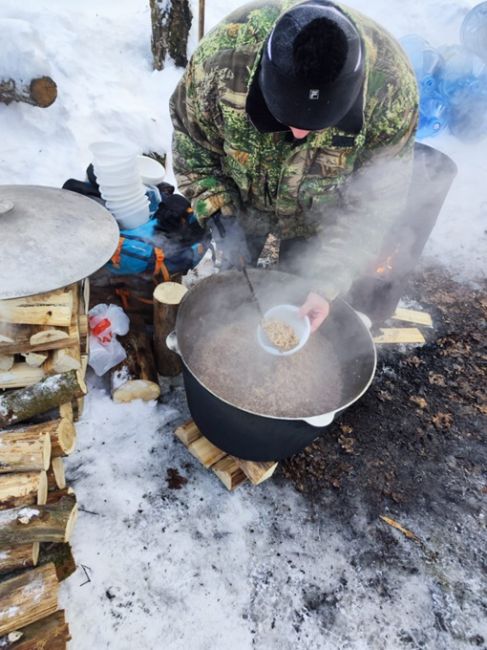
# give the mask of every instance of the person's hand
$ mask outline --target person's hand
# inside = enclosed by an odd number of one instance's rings
[[[315,332],[322,324],[329,314],[330,306],[327,300],[318,294],[310,291],[303,305],[301,306],[299,314],[301,317],[308,316],[311,326],[311,333]]]
[[[210,218],[213,239],[222,255],[221,270],[224,271],[233,268],[240,270],[251,262],[251,258],[246,239],[245,233],[236,216],[228,216],[224,217],[217,213]]]

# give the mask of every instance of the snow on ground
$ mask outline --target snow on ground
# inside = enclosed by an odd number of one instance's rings
[[[447,648],[461,647],[435,625],[438,596],[427,563],[408,571],[419,551],[397,534],[401,567],[392,586],[393,599],[370,588],[384,579],[381,565],[353,562],[355,557],[366,548],[374,530],[360,513],[339,527],[279,478],[256,488],[244,486],[230,495],[210,473],[201,469],[169,432],[187,416],[182,389],[177,387],[161,404],[114,405],[102,388],[93,388],[79,430],[78,450],[67,462],[68,477],[77,491],[81,512],[72,543],[80,568],[62,589],[62,604],[67,608],[73,639],[72,650],[193,649],[271,649],[398,648],[403,642],[410,647]],[[49,110],[23,105],[0,106],[0,183],[27,183],[60,186],[69,176],[81,178],[90,159],[88,143],[101,139],[129,139],[144,150],[170,149],[168,99],[181,73],[170,62],[162,73],[151,70],[149,9],[147,0],[88,0],[69,2],[58,0],[0,0],[0,16],[31,21],[41,37],[60,95]],[[453,157],[461,170],[428,246],[428,255],[445,260],[466,279],[486,274],[485,217],[487,210],[484,188],[487,167],[485,142],[467,146],[446,135],[431,142]],[[397,36],[420,31],[435,45],[456,40],[461,18],[474,2],[428,1],[353,0],[349,3],[385,24]],[[449,622],[460,636],[484,632],[479,616],[467,607]],[[238,5],[241,0],[208,0],[207,27]],[[167,487],[166,469],[175,467],[189,482],[179,491]]]

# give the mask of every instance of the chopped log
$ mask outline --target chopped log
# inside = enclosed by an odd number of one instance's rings
[[[38,383],[26,388],[9,392],[0,396],[0,428],[24,421],[61,405],[85,394],[87,389],[84,381],[77,371],[68,372],[44,378]]]
[[[48,356],[47,354],[32,352],[28,352],[26,353],[22,353],[23,358],[24,356],[25,361],[29,366],[34,367],[38,367],[42,366],[45,361],[47,360]]]
[[[398,320],[415,324],[424,325],[422,326],[432,327],[433,325],[432,319],[430,313],[410,309],[402,308],[396,308],[396,310],[391,318],[394,320]]]
[[[189,452],[194,456],[207,468],[212,466],[228,454],[215,446],[205,437],[201,436],[187,447]]]
[[[0,371],[0,389],[9,389],[26,387],[38,383],[44,376],[44,370],[41,368],[29,366],[26,362],[19,362],[14,364],[10,370],[4,371]]]
[[[158,285],[154,291],[153,297],[154,303],[154,348],[156,364],[159,374],[166,376],[175,376],[181,372],[181,363],[179,355],[169,349],[166,344],[166,339],[169,333],[174,330],[175,326],[178,308],[180,303],[187,291],[186,287],[180,284],[173,282],[166,282]]]
[[[10,329],[11,336],[8,337],[0,335],[0,353],[5,354],[14,354],[47,352],[51,350],[68,347],[76,345],[77,341],[76,337],[70,337],[68,328],[62,329],[45,326],[23,325],[16,325],[14,330]],[[0,327],[6,323],[0,323]]]
[[[180,426],[175,430],[175,434],[181,441],[187,447],[196,440],[202,436],[198,428],[192,419]]]
[[[29,337],[29,341],[30,345],[35,346],[62,341],[64,345],[67,345],[66,341],[69,337],[68,331],[64,330],[47,326],[41,326],[41,328]]]
[[[68,542],[77,517],[77,505],[74,497],[63,497],[58,502],[44,505],[16,508],[9,510],[0,511],[0,549],[7,548],[17,545],[38,542]]]
[[[51,464],[47,472],[48,488],[50,490],[55,490],[67,488],[66,487],[65,471],[62,457],[51,458]]]
[[[230,456],[226,456],[210,467],[212,470],[228,490],[233,490],[248,479],[234,458]]]
[[[11,369],[13,367],[14,363],[14,356],[13,354],[9,355],[4,354],[0,354],[0,371],[7,371]]]
[[[119,339],[127,354],[127,358],[110,371],[111,383],[111,392],[114,402],[129,402],[139,398],[146,401],[157,399],[160,394],[160,390],[152,352],[150,337],[143,331],[134,330]]]
[[[161,0],[150,0],[152,29],[151,45],[153,56],[153,67],[157,70],[163,70],[166,55],[169,54],[177,66],[187,66],[187,43],[192,21],[192,15],[188,0],[169,0],[161,3]]]
[[[51,443],[50,436],[46,433],[38,432],[35,429],[33,434],[29,429],[12,429],[0,433],[0,444],[1,448],[0,461],[0,474],[11,472],[26,472],[48,470],[51,452]]]
[[[63,609],[26,627],[11,633],[12,641],[9,642],[7,637],[0,637],[0,648],[4,648],[7,650],[66,650],[67,643],[70,639],[69,627],[65,620],[65,615]],[[3,639],[7,639],[6,645],[2,645]]]
[[[39,565],[43,565],[47,563],[51,562],[55,565],[57,577],[60,582],[67,578],[75,572],[77,567],[74,559],[72,553],[71,545],[68,543],[44,543],[40,545]]]
[[[377,344],[425,344],[425,338],[419,329],[411,327],[409,328],[381,328],[380,334],[374,337],[374,342]]]
[[[0,575],[4,575],[20,569],[29,568],[37,565],[39,556],[40,545],[36,541],[35,543],[16,546],[10,549],[0,550]],[[0,644],[0,648],[2,648],[1,642]]]
[[[71,402],[67,402],[69,403],[61,404],[58,409],[59,415],[61,419],[67,419],[71,421],[73,421],[73,410]]]
[[[53,457],[70,455],[73,451],[76,444],[76,429],[72,421],[66,418],[55,420],[38,426],[43,426],[45,431],[49,433],[52,447],[51,454]]]
[[[48,489],[47,476],[45,471],[39,472],[29,472],[4,475],[0,476],[0,510],[31,505],[45,505],[47,498],[47,493]]]
[[[8,105],[12,102],[22,102],[42,108],[46,108],[53,104],[57,96],[57,85],[50,76],[43,76],[24,82],[20,80],[8,79],[0,79],[0,102]]]
[[[272,476],[278,466],[278,462],[263,462],[247,461],[239,459],[235,459],[238,465],[246,476],[251,482],[254,485],[258,485]]]
[[[29,324],[63,326],[69,327],[71,324],[73,309],[73,293],[71,290],[61,289],[56,291],[24,298],[10,299],[2,301],[0,307],[0,321],[5,321],[11,324]]]
[[[81,369],[80,349],[78,345],[68,348],[64,348],[53,350],[50,354],[48,359],[44,365],[44,371],[46,375],[50,375]]]
[[[46,565],[26,571],[12,578],[0,583],[0,635],[4,635],[19,629],[54,613],[57,609],[58,582],[54,565],[46,563]]]

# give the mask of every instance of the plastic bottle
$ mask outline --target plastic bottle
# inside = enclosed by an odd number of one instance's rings
[[[444,96],[441,86],[441,76],[444,65],[444,61],[440,52],[434,48],[422,37],[416,34],[411,34],[400,39],[400,43],[406,52],[411,62],[417,80],[420,97],[419,116],[419,122],[417,134],[418,139],[435,136],[445,129],[449,120],[449,106],[448,99]]]
[[[449,106],[449,127],[453,134],[465,140],[473,140],[487,135],[487,67],[477,55],[460,45],[453,45],[440,48],[444,61],[441,77],[441,92],[447,98]]]
[[[487,2],[482,2],[468,12],[463,21],[460,34],[462,45],[474,53],[487,63]]]

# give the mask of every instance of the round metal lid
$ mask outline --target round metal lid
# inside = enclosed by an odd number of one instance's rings
[[[17,185],[0,186],[0,299],[23,297],[58,289],[91,275],[108,261],[116,249],[119,238],[119,229],[112,215],[101,205],[93,200],[71,191],[41,186]]]

